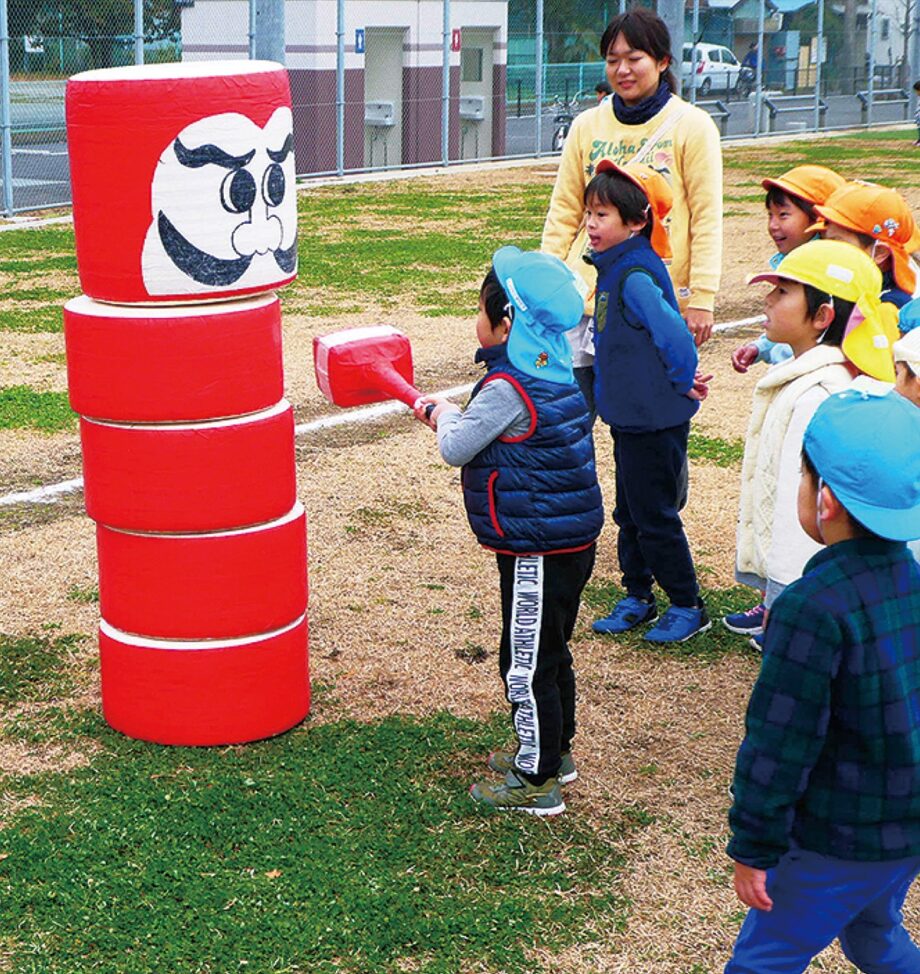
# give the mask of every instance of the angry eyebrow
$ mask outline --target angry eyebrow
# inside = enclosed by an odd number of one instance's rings
[[[255,154],[255,149],[241,156],[233,156],[213,144],[206,144],[194,149],[185,148],[178,137],[174,143],[174,150],[180,164],[190,168],[199,168],[205,165],[213,164],[229,170],[241,169],[251,161]]]
[[[274,163],[280,163],[284,161],[288,154],[292,151],[293,145],[293,134],[288,134],[280,150],[274,151],[270,149],[266,150],[269,157]]]

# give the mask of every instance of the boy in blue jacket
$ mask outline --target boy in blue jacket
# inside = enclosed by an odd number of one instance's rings
[[[498,662],[518,743],[516,752],[492,752],[487,766],[504,776],[499,782],[477,782],[470,791],[474,801],[488,807],[549,817],[566,810],[560,787],[578,777],[570,750],[575,730],[575,678],[569,646],[582,592],[594,565],[595,542],[603,524],[602,500],[596,477],[591,418],[572,371],[571,350],[564,333],[580,323],[585,302],[574,274],[557,258],[504,246],[493,255],[493,267],[482,285],[476,331],[480,346],[476,358],[488,371],[475,387],[465,412],[446,400],[422,397],[415,415],[436,429],[441,456],[449,464],[462,467],[462,485],[468,520],[480,544],[497,555],[503,620]]]
[[[596,173],[585,189],[586,226],[591,248],[588,258],[598,269],[595,318],[595,398],[599,415],[612,429],[616,470],[616,505],[612,516],[618,527],[617,551],[625,595],[606,617],[592,624],[595,632],[617,634],[659,619],[651,587],[656,580],[670,600],[670,607],[644,638],[650,642],[683,642],[712,625],[700,597],[695,570],[679,512],[686,493],[687,449],[690,421],[706,394],[708,377],[697,377],[698,358],[695,343],[683,320],[662,256],[671,256],[663,220],[671,206],[671,192],[663,175],[646,166],[632,163],[622,168],[605,159],[597,164]]]
[[[904,542],[920,537],[920,409],[896,393],[879,396],[848,389],[822,402],[805,431],[797,513],[803,530],[826,547],[810,558],[803,575],[776,598],[766,630],[763,663],[747,709],[745,737],[736,759],[728,854],[734,860],[735,890],[749,911],[724,974],[802,974],[816,955],[837,938],[846,956],[859,970],[873,974],[920,974],[920,951],[902,925],[901,906],[920,868],[920,569]]]

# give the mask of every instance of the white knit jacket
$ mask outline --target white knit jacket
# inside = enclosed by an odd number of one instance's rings
[[[755,386],[742,468],[742,485],[737,536],[736,571],[739,577],[753,576],[788,584],[800,576],[806,561],[819,549],[798,524],[796,501],[803,433],[815,410],[826,397],[845,388],[853,381],[839,347],[818,345],[800,356],[772,366]]]

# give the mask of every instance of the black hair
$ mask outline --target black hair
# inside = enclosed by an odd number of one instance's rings
[[[776,186],[771,185],[767,191],[765,204],[768,209],[770,205],[778,206],[791,205],[796,207],[807,215],[812,222],[818,218],[813,204],[793,194],[787,192]]]
[[[920,92],[920,80],[914,82],[913,86],[912,86],[914,91]]]
[[[672,60],[671,39],[668,28],[664,21],[651,11],[641,7],[635,7],[614,17],[607,26],[600,40],[600,55],[605,61],[609,50],[619,34],[623,34],[632,49],[643,51],[658,61],[665,59]],[[661,78],[668,86],[672,93],[677,92],[677,84],[673,74],[668,66],[661,74]]]
[[[499,327],[504,317],[513,318],[513,309],[508,307],[509,301],[507,294],[499,280],[494,268],[492,266],[482,282],[480,293],[480,299],[493,329]]]
[[[880,539],[880,536],[867,527],[850,513],[838,498],[837,499],[846,514],[852,532],[859,538]],[[821,477],[812,459],[807,452],[807,447],[803,445],[801,453],[801,462],[803,470],[808,474],[816,488]]]
[[[595,199],[603,205],[615,207],[624,223],[638,223],[644,220],[646,225],[640,231],[646,238],[651,238],[654,217],[647,196],[633,181],[618,172],[607,170],[595,174],[584,189],[583,200],[586,205],[590,199]]]
[[[820,340],[821,344],[832,346],[841,346],[843,340],[847,323],[854,308],[855,304],[821,290],[811,285],[803,284],[808,319],[814,320],[820,307],[825,304],[831,304],[834,310],[834,316],[832,321],[822,334]]]
[[[612,94],[612,88],[610,84],[607,80],[600,80],[596,85],[594,89],[596,93]]]

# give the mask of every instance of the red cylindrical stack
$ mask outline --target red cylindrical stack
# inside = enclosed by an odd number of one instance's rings
[[[101,607],[100,644],[104,717],[114,728],[135,737],[166,744],[205,745],[244,742],[279,733],[300,722],[309,710],[305,512],[296,499],[292,408],[283,398],[279,299],[271,292],[296,275],[296,207],[290,95],[286,71],[271,62],[201,62],[88,71],[68,81],[66,101],[78,266],[85,295],[67,303],[64,313],[71,406],[80,414],[87,512],[97,523]]]

